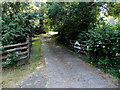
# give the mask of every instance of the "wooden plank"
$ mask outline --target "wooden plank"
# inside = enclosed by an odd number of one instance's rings
[[[75,46],[75,42],[78,40],[70,40],[69,45],[70,43],[69,47],[70,45],[70,48],[74,50],[75,52],[87,54],[87,51],[85,49],[87,48],[86,41],[78,41],[80,45],[76,47],[81,47],[81,49],[73,47]]]
[[[18,51],[25,50],[26,48],[26,51],[22,52],[19,53],[19,51],[17,55],[18,55],[17,61],[24,59],[30,58],[29,57],[29,37],[28,35],[26,42],[22,43],[15,44],[11,45],[3,46],[0,47],[0,55],[1,55],[13,52]],[[6,56],[3,56],[1,60],[4,60],[2,63],[4,64],[5,62],[4,58],[5,60],[7,58],[7,54]],[[3,51],[5,48],[8,50]],[[6,48],[10,48],[11,49],[8,49]],[[22,46],[25,45],[24,47]]]
[[[24,59],[28,58],[28,55],[17,59],[18,61]]]
[[[24,56],[22,57],[17,59],[17,61],[21,61],[20,60],[28,58],[28,56]],[[1,63],[4,64],[5,64],[5,60],[4,62]]]
[[[28,52],[28,59],[30,55],[30,48],[29,44],[30,40],[29,42],[30,38],[28,35],[27,38],[28,46],[27,44],[28,48],[27,50]]]
[[[3,52],[2,53],[2,54],[6,53],[10,53],[11,52],[23,50],[28,48],[28,46],[23,47],[17,48],[7,50]],[[0,52],[0,54],[1,54],[1,53]]]
[[[28,56],[23,56],[25,57],[18,58],[17,61],[21,61],[20,60],[28,58]],[[2,64],[5,64],[5,62],[2,62]]]
[[[0,49],[5,48],[9,48],[17,46],[20,46],[28,44],[28,42],[24,42],[24,43],[13,44],[13,45],[1,46]]]
[[[19,56],[23,55],[28,54],[28,51],[24,51],[26,52],[23,52],[17,55]]]
[[[19,53],[18,56],[22,56],[23,55],[28,54],[28,51],[24,51],[26,52]],[[6,59],[7,59],[7,56],[3,56],[2,55],[1,60]]]

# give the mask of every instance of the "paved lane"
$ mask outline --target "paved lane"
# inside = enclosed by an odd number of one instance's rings
[[[42,37],[42,40],[43,60],[45,60],[45,65],[44,69],[35,71],[34,73],[25,79],[22,83],[17,85],[16,87],[29,88],[108,88],[117,87],[112,81],[114,79],[109,78],[105,78],[104,75],[106,74],[102,73],[94,67],[87,64],[78,58],[74,53],[67,49],[61,46],[57,45],[53,39],[49,38],[49,35]]]

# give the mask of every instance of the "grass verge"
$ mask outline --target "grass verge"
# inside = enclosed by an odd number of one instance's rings
[[[11,88],[15,86],[15,84],[20,82],[22,78],[26,76],[32,72],[37,69],[37,67],[43,64],[41,58],[41,45],[42,43],[40,39],[41,35],[38,35],[34,38],[32,38],[33,41],[32,42],[31,53],[29,62],[31,63],[29,65],[25,65],[17,67],[15,66],[8,68],[3,69],[2,72],[2,88]]]

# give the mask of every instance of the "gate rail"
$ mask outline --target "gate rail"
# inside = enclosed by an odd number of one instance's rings
[[[86,41],[82,41],[70,40],[69,43],[69,48],[73,50],[78,53],[82,53],[83,54],[88,55],[88,54],[87,48]],[[74,44],[77,43],[76,45]]]
[[[26,42],[15,44],[5,46],[1,46],[0,49],[0,54],[3,65],[8,57],[7,55],[11,53],[15,52],[15,53],[17,57],[17,61],[24,60],[22,59],[27,59],[28,60],[30,56],[30,47],[29,38],[28,36]]]

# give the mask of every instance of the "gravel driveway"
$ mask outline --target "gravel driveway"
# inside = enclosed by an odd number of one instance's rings
[[[41,69],[34,72],[25,79],[19,84],[15,86],[18,88],[54,88],[109,88],[118,87],[114,84],[114,80],[116,83],[116,79],[113,79],[109,77],[105,77],[106,75],[94,67],[84,62],[79,58],[74,53],[67,49],[61,46],[57,45],[53,39],[49,38],[49,35],[42,37],[42,42],[43,58],[45,61],[45,65],[44,69],[41,70]]]

